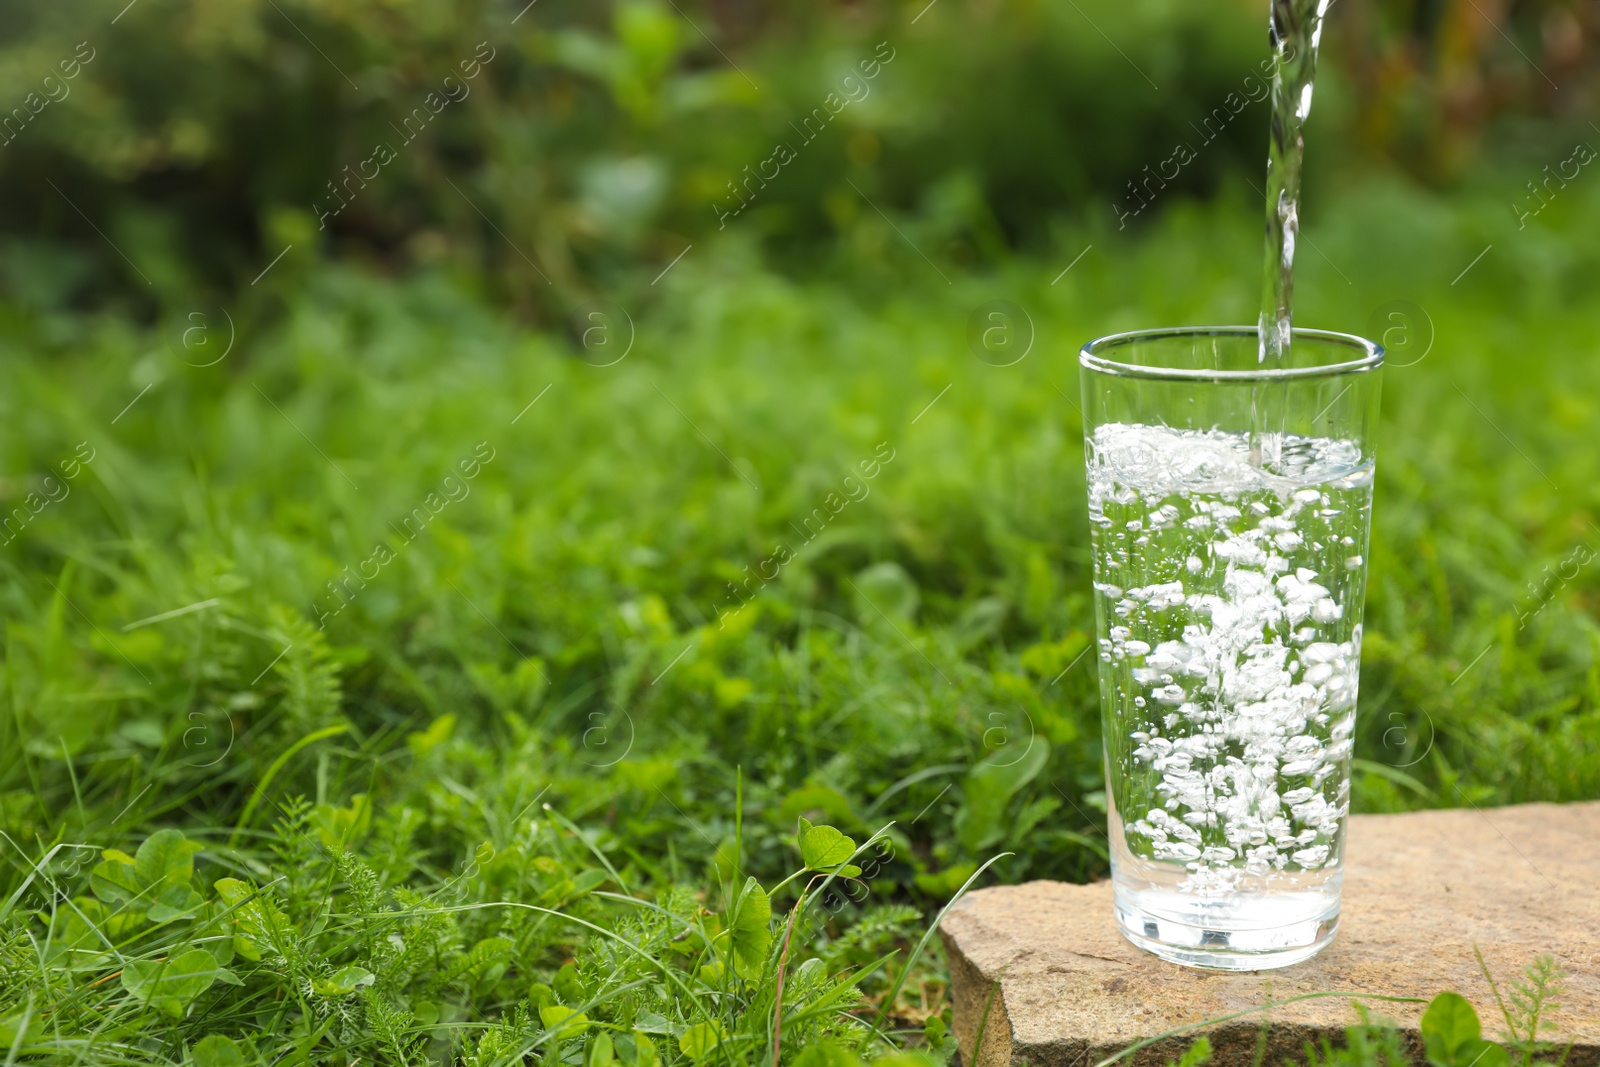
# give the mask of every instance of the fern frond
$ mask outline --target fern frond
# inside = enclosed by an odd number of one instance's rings
[[[337,721],[342,692],[338,666],[332,662],[326,635],[300,614],[276,604],[268,614],[274,634],[285,642],[285,651],[272,668],[285,687],[283,707],[290,720],[298,726],[324,726]]]
[[[1562,993],[1564,975],[1551,956],[1544,955],[1525,968],[1522,976],[1513,980],[1508,998],[1516,1023],[1513,1034],[1517,1036],[1525,1067],[1531,1067],[1536,1056],[1549,1050],[1550,1045],[1539,1037],[1540,1031],[1550,1029],[1552,1025],[1545,1016],[1559,1008],[1559,999]]]
[[[426,985],[430,992],[445,988],[462,977],[482,970],[510,956],[515,948],[514,942],[504,937],[492,937],[480,942],[470,950],[453,956],[445,966],[429,976]]]
[[[416,1019],[411,1011],[394,1003],[385,995],[372,988],[363,991],[368,1026],[374,1037],[388,1050],[396,1065],[410,1065],[420,1054],[426,1035],[409,1033]]]

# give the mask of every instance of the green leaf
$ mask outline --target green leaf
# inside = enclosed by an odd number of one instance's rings
[[[235,927],[234,947],[239,954],[252,961],[259,961],[261,957],[259,943],[272,943],[275,934],[280,934],[291,926],[287,917],[272,906],[270,896],[257,890],[247,882],[231,878],[224,878],[216,881],[214,885],[222,902],[228,908]]]
[[[1461,994],[1445,992],[1434,998],[1422,1015],[1422,1036],[1444,1051],[1453,1051],[1475,1038],[1483,1037],[1483,1024],[1478,1023],[1478,1014]]]
[[[1472,1005],[1457,993],[1447,991],[1436,996],[1423,1015],[1420,1026],[1424,1040],[1427,1060],[1436,1067],[1508,1067],[1509,1056],[1504,1048],[1482,1039],[1480,1020]]]
[[[204,898],[188,884],[181,884],[168,886],[150,907],[148,916],[151,921],[157,923],[165,923],[191,915],[204,904]]]
[[[540,1019],[545,1028],[554,1031],[556,1039],[565,1039],[579,1036],[587,1029],[589,1022],[587,1015],[565,1005],[553,1004],[539,1008]]]
[[[660,1067],[662,1062],[661,1057],[654,1044],[643,1029],[636,1028],[632,1036],[635,1051],[632,1060],[631,1067]],[[650,1013],[640,1012],[641,1017]]]
[[[666,1017],[642,1008],[634,1020],[634,1029],[639,1032],[669,1035],[673,1033],[672,1025]]]
[[[1050,746],[1044,737],[1035,735],[1010,741],[974,766],[967,779],[963,804],[954,821],[958,842],[970,852],[980,852],[1000,842],[1005,836],[1005,810],[1011,798],[1040,773],[1048,759]]]
[[[49,966],[64,964],[86,971],[113,964],[116,958],[109,950],[108,942],[114,943],[141,924],[137,916],[126,914],[108,915],[110,909],[100,901],[86,897],[74,898],[73,908],[58,908],[49,920],[49,932],[40,958]],[[8,1047],[0,1041],[0,1048]]]
[[[246,882],[232,878],[221,878],[214,883],[214,887],[225,904],[231,908],[238,908],[251,898],[255,891],[253,886]]]
[[[1511,1060],[1508,1051],[1501,1046],[1486,1040],[1480,1039],[1465,1046],[1459,1051],[1459,1067],[1510,1067]]]
[[[827,871],[846,863],[857,850],[856,842],[832,826],[811,824],[802,818],[798,837],[804,863],[811,870]]]
[[[457,719],[456,715],[448,713],[435,719],[426,730],[411,733],[407,735],[407,743],[419,759],[427,755],[436,748],[448,741],[453,734]]]
[[[1213,1053],[1208,1037],[1202,1036],[1188,1048],[1177,1062],[1177,1067],[1199,1067],[1211,1060]]]
[[[1436,1050],[1442,1053],[1452,1052],[1470,1040],[1481,1038],[1481,1024],[1474,1007],[1459,994],[1447,991],[1437,995],[1429,1005],[1421,1020],[1420,1029],[1428,1045],[1430,1059]]]
[[[604,884],[610,876],[606,871],[599,869],[589,869],[578,874],[572,881],[573,888],[568,895],[570,899],[585,895]]]
[[[703,1059],[725,1039],[726,1033],[721,1024],[702,1022],[689,1027],[680,1037],[678,1042],[680,1050],[692,1059],[698,1061]]]
[[[133,960],[125,964],[121,979],[122,986],[136,998],[153,1004],[169,1014],[181,1017],[183,1008],[211,986],[216,979],[218,970],[214,957],[207,950],[195,948],[167,960]]]
[[[852,1052],[834,1041],[825,1039],[814,1042],[802,1052],[794,1061],[794,1067],[863,1067],[864,1061]]]
[[[784,798],[776,814],[777,823],[784,825],[793,824],[796,819],[808,812],[816,812],[825,817],[830,823],[861,828],[865,825],[852,809],[850,801],[837,790],[831,787],[814,783],[798,787]]]
[[[193,874],[193,854],[202,846],[186,840],[180,831],[167,829],[156,832],[144,841],[133,858],[117,850],[104,850],[104,860],[93,869],[90,880],[91,889],[103,902],[115,904],[137,902],[148,905],[152,922],[170,922],[199,906],[203,899],[190,886]]]
[[[959,1050],[958,1041],[949,1033],[947,1025],[941,1016],[935,1014],[926,1021],[924,1029],[924,1038],[926,1053],[937,1067],[947,1067],[955,1057]]]
[[[135,866],[140,880],[147,885],[187,885],[193,878],[193,855],[203,847],[199,843],[186,840],[182,832],[174,829],[164,829],[157,832],[145,840],[136,853]]]
[[[228,936],[231,932],[228,924],[217,921],[217,917],[220,913],[220,906],[214,902],[206,911],[207,921],[200,931],[205,936],[200,946],[211,953],[219,967],[225,967],[232,962],[235,955],[235,937]]]
[[[755,981],[763,974],[772,940],[770,925],[772,912],[769,896],[752,877],[748,879],[735,907],[729,926],[733,970],[742,978]]]
[[[138,899],[149,887],[138,875],[133,859],[118,853],[115,858],[108,858],[94,867],[90,877],[90,888],[97,898],[109,904],[120,904]]]
[[[611,1037],[603,1031],[591,1041],[586,1051],[584,1067],[609,1067],[615,1061],[615,1051]]]
[[[561,1001],[569,1005],[581,1004],[588,998],[578,976],[576,967],[571,963],[566,963],[557,971],[552,981],[554,992]]]
[[[220,1035],[210,1035],[202,1039],[193,1046],[190,1052],[190,1058],[195,1067],[244,1067],[246,1060],[238,1045],[230,1038]]]
[[[44,1036],[48,1019],[40,1020],[37,1010],[31,1013],[25,1012],[18,1012],[8,1017],[0,1018],[0,1047],[9,1050],[15,1048],[21,1051],[28,1051],[27,1046],[30,1039]]]
[[[359,989],[374,983],[376,977],[373,973],[355,965],[350,965],[335,973],[331,978],[315,980],[312,985],[315,993],[324,996],[345,996],[355,992]]]

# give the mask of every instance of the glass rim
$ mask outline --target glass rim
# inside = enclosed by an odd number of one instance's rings
[[[1359,350],[1362,354],[1359,358],[1325,365],[1301,367],[1265,367],[1253,370],[1229,370],[1138,365],[1106,358],[1101,352],[1126,344],[1186,336],[1258,336],[1258,327],[1252,326],[1207,326],[1154,328],[1111,334],[1091,340],[1082,347],[1079,354],[1080,365],[1093,371],[1121,377],[1174,380],[1235,381],[1279,380],[1343,375],[1374,370],[1382,365],[1385,352],[1380,344],[1355,335],[1317,329],[1293,328],[1293,340],[1321,341]]]

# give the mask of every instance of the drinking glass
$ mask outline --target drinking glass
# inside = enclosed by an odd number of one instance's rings
[[[1229,970],[1262,970],[1306,960],[1331,942],[1338,925],[1374,468],[1372,445],[1383,355],[1381,346],[1354,336],[1297,328],[1283,358],[1259,363],[1256,327],[1209,327],[1141,331],[1095,339],[1080,354],[1115,919],[1129,941],[1175,963]]]

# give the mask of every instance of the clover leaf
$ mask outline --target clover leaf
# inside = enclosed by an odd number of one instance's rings
[[[729,942],[734,972],[746,980],[757,980],[764,970],[772,940],[770,926],[772,911],[769,896],[754,879],[749,878],[735,905],[729,926]]]
[[[860,868],[846,862],[858,851],[855,841],[832,826],[824,825],[814,825],[801,817],[798,838],[804,863],[808,869],[838,874],[844,877],[854,877],[860,874]]]
[[[190,1051],[190,1057],[195,1067],[245,1067],[246,1061],[242,1052],[236,1042],[224,1035],[210,1035],[197,1042]]]
[[[1455,992],[1443,992],[1436,996],[1423,1015],[1420,1026],[1428,1062],[1436,1067],[1508,1067],[1510,1060],[1505,1048],[1482,1039],[1480,1020],[1470,1003]]]
[[[345,996],[372,984],[376,980],[373,973],[355,965],[348,965],[329,978],[315,980],[312,984],[313,991],[319,995],[332,997]]]
[[[121,978],[121,985],[136,998],[151,1004],[174,1018],[181,1018],[188,1004],[208,989],[218,978],[221,971],[211,953],[197,947],[165,960],[131,960],[125,964]]]
[[[679,1037],[679,1046],[681,1051],[692,1059],[698,1061],[707,1057],[726,1038],[726,1032],[720,1024],[705,1022],[701,1022],[690,1027]]]
[[[165,828],[148,837],[133,857],[113,848],[102,852],[103,860],[91,871],[90,888],[98,898],[108,904],[136,904],[134,912],[147,911],[154,922],[167,922],[180,917],[198,907],[202,900],[190,887],[194,872],[193,855],[203,846],[187,840],[181,831]]]
[[[579,1036],[588,1028],[589,1020],[587,1015],[567,1006],[556,1004],[552,1004],[539,1008],[540,1020],[546,1028],[554,1031],[558,1040]]]

